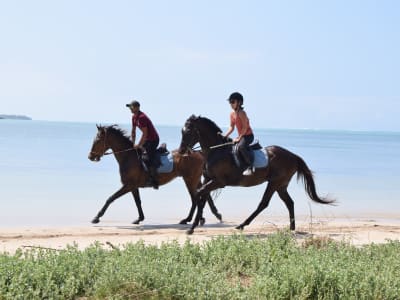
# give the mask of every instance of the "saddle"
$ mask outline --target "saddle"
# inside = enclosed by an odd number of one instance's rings
[[[259,142],[260,141],[254,141],[253,143],[249,145],[248,150],[248,151],[252,151],[253,161],[253,166],[256,168],[263,168],[267,166],[268,162],[268,155],[263,149]],[[238,149],[238,145],[236,143],[232,148],[232,153],[236,166],[242,170],[243,170],[247,167],[246,163]]]
[[[161,173],[166,173],[171,172],[173,167],[173,163],[172,158],[169,157],[170,152],[167,148],[167,147],[166,143],[162,143],[157,149],[155,153],[155,155],[153,161],[150,161],[150,160],[147,153],[145,152],[141,152],[140,157],[141,163],[145,171],[148,172],[148,167],[149,169],[150,164],[152,164],[156,167],[158,172]]]

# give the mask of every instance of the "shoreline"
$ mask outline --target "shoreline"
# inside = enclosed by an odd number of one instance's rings
[[[63,249],[68,245],[76,244],[78,248],[82,250],[98,241],[105,247],[123,247],[124,244],[142,241],[146,244],[160,245],[165,242],[171,242],[176,241],[181,244],[189,240],[194,243],[203,243],[219,236],[227,236],[237,234],[242,234],[250,238],[255,237],[264,238],[281,230],[288,230],[287,218],[279,218],[265,222],[254,222],[241,231],[234,229],[239,222],[225,221],[221,223],[207,223],[202,227],[196,228],[194,234],[187,236],[186,231],[191,225],[167,224],[146,224],[136,225],[114,222],[103,222],[98,225],[53,227],[49,226],[27,227],[12,227],[0,228],[0,252],[14,253],[19,248],[23,249],[34,248],[45,248],[57,250]],[[311,221],[297,221],[295,236],[300,243],[306,239],[313,237],[328,238],[338,241],[344,241],[356,246],[374,243],[384,243],[388,240],[400,240],[400,219],[364,219],[356,218],[352,219],[334,218],[315,218]]]

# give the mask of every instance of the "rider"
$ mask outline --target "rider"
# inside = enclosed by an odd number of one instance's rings
[[[254,138],[253,132],[250,126],[249,120],[245,111],[243,107],[243,96],[237,92],[233,92],[228,99],[228,100],[232,108],[230,115],[230,125],[228,130],[224,136],[227,137],[233,132],[235,125],[238,132],[238,137],[233,140],[234,143],[238,143],[238,149],[244,159],[247,166],[246,170],[244,170],[243,175],[247,176],[251,175],[254,171],[253,163],[254,159],[252,151],[249,149],[249,145],[253,142]]]
[[[134,148],[138,148],[145,149],[148,156],[148,167],[151,183],[154,189],[158,189],[157,170],[157,166],[155,166],[155,156],[158,144],[159,144],[159,136],[153,124],[147,115],[140,110],[140,103],[134,99],[133,101],[125,106],[129,107],[132,113],[132,130],[131,135]],[[142,132],[141,138],[138,144],[135,144],[136,136],[136,127],[138,127]]]

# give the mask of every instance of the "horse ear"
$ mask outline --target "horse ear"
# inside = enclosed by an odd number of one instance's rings
[[[100,129],[100,125],[96,124],[97,129],[99,130]]]

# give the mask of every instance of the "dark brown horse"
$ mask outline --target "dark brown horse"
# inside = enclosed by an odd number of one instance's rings
[[[92,161],[99,161],[109,148],[111,149],[119,165],[119,169],[122,186],[119,190],[109,197],[102,208],[94,218],[91,223],[98,223],[110,204],[116,199],[125,194],[131,192],[134,198],[138,211],[139,217],[132,224],[139,224],[144,218],[139,191],[139,188],[149,187],[148,180],[148,174],[143,167],[138,150],[133,149],[132,141],[126,136],[125,132],[115,125],[109,126],[97,126],[98,131],[88,157]],[[203,155],[199,152],[194,152],[187,155],[182,155],[175,151],[172,153],[173,159],[173,168],[171,172],[158,174],[158,180],[160,185],[164,185],[180,175],[183,178],[192,200],[192,205],[188,216],[184,219],[180,221],[180,225],[191,221],[196,207],[196,202],[194,196],[197,190],[201,185],[201,178],[205,161]],[[222,219],[209,194],[205,194],[205,200],[209,203],[211,210],[216,217],[220,220]],[[204,218],[201,217],[200,223],[204,223]]]
[[[243,223],[235,228],[242,229],[247,225],[262,211],[267,207],[272,196],[276,192],[284,202],[289,212],[290,222],[290,229],[295,231],[294,203],[287,190],[290,181],[293,175],[297,172],[297,177],[303,179],[305,189],[309,197],[314,201],[323,204],[331,204],[336,200],[320,197],[317,195],[312,172],[301,157],[279,146],[270,146],[265,148],[268,164],[262,168],[257,168],[251,176],[242,176],[242,169],[236,165],[232,150],[232,143],[227,143],[227,140],[221,135],[222,131],[214,122],[204,117],[197,117],[192,115],[186,122],[182,130],[182,138],[179,150],[181,154],[192,148],[198,142],[206,158],[206,172],[205,176],[207,180],[198,191],[198,208],[196,217],[188,233],[192,234],[201,217],[205,202],[202,196],[209,193],[214,190],[228,186],[241,186],[246,187],[258,185],[268,180],[267,187],[260,203],[257,208]]]

